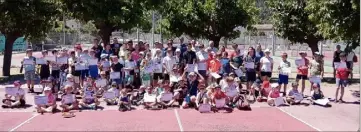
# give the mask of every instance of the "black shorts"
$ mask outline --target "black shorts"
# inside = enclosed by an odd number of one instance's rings
[[[60,70],[52,70],[51,75],[54,79],[58,79],[60,74]]]
[[[272,74],[272,72],[261,72],[261,76],[264,77],[262,76],[266,76],[270,78],[271,78]]]
[[[307,80],[308,79],[307,75],[303,75],[297,74],[296,79],[300,79]]]
[[[170,80],[170,78],[169,74],[164,74],[164,80]]]
[[[75,70],[77,71],[73,71],[72,74],[74,76],[79,76],[77,77],[81,76],[81,71],[79,70]]]
[[[353,69],[353,62],[352,61],[348,61],[347,63],[346,61],[347,68],[349,69]]]
[[[163,78],[163,74],[161,73],[154,73],[153,75],[153,79],[156,80],[160,79],[161,81]]]
[[[256,79],[256,72],[252,71],[254,72],[250,72],[248,71],[247,70],[246,75],[247,82],[254,82]]]

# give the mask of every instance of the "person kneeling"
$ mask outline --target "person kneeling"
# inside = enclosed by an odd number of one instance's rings
[[[83,96],[82,102],[80,103],[81,107],[81,109],[86,109],[97,110],[97,108],[100,103],[97,98],[96,93],[93,87],[94,86],[90,86],[86,88]]]
[[[48,100],[47,104],[45,105],[37,105],[36,109],[38,113],[55,113],[57,105],[56,104],[56,98],[52,92],[52,89],[49,87],[45,87],[44,90],[44,94],[42,95],[47,96]]]
[[[20,81],[15,81],[14,84],[14,88],[9,88],[12,89],[13,93],[11,95],[8,93],[5,94],[5,99],[4,99],[1,101],[5,104],[1,106],[4,108],[12,108],[21,107],[25,107],[26,104],[25,99],[25,93],[24,89],[21,88],[21,86]],[[14,100],[13,98],[14,96]]]
[[[73,92],[73,90],[72,86],[68,85],[66,86],[65,87],[65,94],[60,98],[62,98],[60,107],[62,108],[62,112],[69,112],[71,110],[75,110],[79,109],[78,105],[78,101],[76,99],[75,94],[71,93]]]
[[[228,107],[226,104],[228,98],[226,94],[225,93],[221,91],[221,87],[218,85],[214,87],[216,88],[216,90],[214,94],[213,95],[212,102],[213,106],[213,110],[216,112],[218,112],[218,110],[226,110],[228,112],[232,112],[233,110],[233,109]]]

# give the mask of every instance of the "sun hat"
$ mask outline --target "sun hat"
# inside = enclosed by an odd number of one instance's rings
[[[73,78],[73,75],[71,74],[67,74],[66,78]]]
[[[279,84],[277,83],[272,83],[271,86],[273,88],[275,88],[279,86]]]
[[[51,88],[50,87],[46,87],[45,86],[44,91],[51,91]]]
[[[270,50],[269,49],[265,49],[264,53],[265,52],[266,53],[270,53]]]

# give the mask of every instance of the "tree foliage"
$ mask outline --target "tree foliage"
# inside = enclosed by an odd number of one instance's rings
[[[192,0],[167,0],[165,3],[163,8],[159,11],[162,12],[163,18],[167,20],[164,25],[165,30],[168,30],[177,36],[184,34],[188,35],[193,38],[202,38],[209,39],[214,41],[216,46],[218,46],[219,42],[222,37],[226,38],[231,39],[238,37],[240,33],[240,31],[234,29],[240,26],[244,27],[248,27],[255,22],[258,9],[255,6],[255,1],[251,0],[200,0],[196,1]]]
[[[47,32],[53,28],[54,24],[53,22],[60,13],[58,2],[54,0],[2,0],[0,3],[0,32],[6,37],[5,48],[3,72],[3,76],[10,76],[10,69],[12,53],[13,44],[15,40],[19,37],[34,38],[32,39],[39,38],[45,36]]]
[[[342,41],[348,44],[353,48],[355,48],[360,45],[360,5],[360,0],[308,0],[307,6],[306,10],[310,12],[309,18],[314,22],[315,22],[319,32],[321,34],[328,39],[332,39],[338,41]]]
[[[272,22],[277,35],[287,39],[294,43],[307,43],[311,49],[313,53],[318,51],[318,42],[324,39],[323,38],[322,35],[318,33],[318,29],[315,23],[309,19],[310,13],[305,9],[307,5],[306,1],[300,0],[270,0],[266,3],[273,12],[272,17]]]
[[[98,37],[98,33],[99,31],[95,26],[92,21],[88,21],[87,23],[83,24],[80,30],[81,33],[86,34],[90,34],[92,36],[97,38]]]
[[[99,34],[105,44],[109,44],[110,38],[112,31],[117,30],[129,30],[135,27],[140,24],[141,28],[143,23],[149,23],[143,18],[146,11],[155,7],[156,4],[158,4],[159,0],[131,0],[133,1],[125,0],[61,0],[64,4],[65,9],[70,12],[73,17],[86,22],[91,21],[99,31]]]

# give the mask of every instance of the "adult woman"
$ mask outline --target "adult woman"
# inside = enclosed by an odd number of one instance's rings
[[[265,53],[265,56],[260,59],[260,62],[259,71],[261,71],[262,80],[266,75],[267,78],[271,78],[273,69],[273,59],[274,58],[270,57],[270,50],[268,49],[266,49],[264,53]]]
[[[320,84],[324,74],[324,64],[322,59],[322,55],[318,52],[315,52],[314,54],[314,58],[310,63],[310,80],[309,78],[311,85],[312,86],[314,83],[319,84]],[[310,91],[312,91],[312,87],[310,89]]]
[[[246,83],[247,89],[250,89],[252,84],[256,79],[256,73],[255,66],[256,60],[255,49],[252,47],[251,46],[248,50],[248,54],[247,55],[244,59],[244,65],[246,70],[247,84]]]

